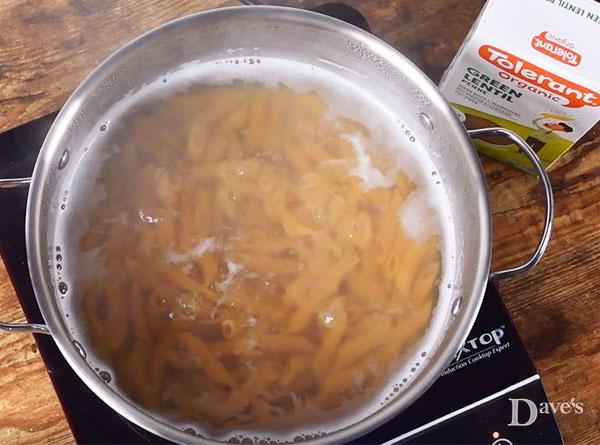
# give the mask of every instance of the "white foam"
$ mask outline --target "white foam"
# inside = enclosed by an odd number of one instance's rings
[[[424,240],[432,235],[439,234],[439,230],[440,222],[437,210],[432,206],[431,201],[427,195],[427,191],[416,187],[409,195],[399,211],[399,219],[408,235],[415,240]]]
[[[160,223],[161,219],[157,217],[152,217],[154,216],[144,213],[141,209],[138,213],[139,218],[143,221],[149,224],[155,224]]]
[[[216,285],[217,289],[222,292],[226,292],[233,282],[236,276],[244,269],[243,265],[230,261],[226,261],[227,270],[228,270],[226,278],[221,282]]]
[[[207,252],[216,250],[217,248],[214,237],[210,237],[201,241],[196,245],[189,251],[184,253],[179,253],[175,252],[172,248],[168,250],[167,255],[167,261],[172,264],[178,264],[187,262],[201,257]]]
[[[360,178],[363,189],[368,190],[373,188],[382,187],[386,188],[394,185],[397,169],[393,172],[388,172],[387,175],[373,166],[369,155],[364,145],[363,136],[357,133],[350,134],[342,134],[341,138],[351,144],[355,152],[357,159],[357,166],[349,172],[352,175]]]

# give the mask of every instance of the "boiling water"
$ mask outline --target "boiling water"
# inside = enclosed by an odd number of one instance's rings
[[[92,134],[84,155],[70,162],[77,162],[76,176],[77,190],[70,187],[69,201],[62,213],[62,224],[57,232],[57,246],[78,246],[92,228],[108,214],[107,206],[123,206],[113,189],[107,199],[106,183],[95,179],[108,175],[106,167],[117,156],[123,156],[128,150],[125,144],[137,116],[151,115],[169,104],[173,95],[181,97],[208,88],[199,86],[231,85],[239,89],[241,81],[258,91],[264,86],[275,96],[284,84],[296,96],[303,95],[326,104],[324,121],[353,154],[352,162],[343,166],[349,178],[358,178],[358,190],[365,194],[378,189],[391,189],[397,185],[397,173],[407,177],[415,186],[394,212],[394,220],[408,236],[406,242],[424,246],[437,233],[442,265],[441,275],[431,298],[437,297],[438,303],[429,332],[418,332],[422,339],[406,351],[385,379],[362,393],[355,389],[321,406],[310,405],[291,423],[266,414],[266,422],[254,421],[246,425],[241,421],[220,425],[210,419],[186,419],[181,427],[192,425],[198,433],[223,440],[243,436],[286,440],[334,431],[351,424],[380,408],[388,400],[395,397],[424,361],[436,335],[434,327],[446,314],[446,280],[444,275],[453,252],[451,224],[439,224],[450,217],[443,191],[426,152],[414,135],[399,118],[364,91],[332,72],[295,62],[262,58],[258,59],[232,59],[203,64],[191,64],[154,82],[115,106],[98,124],[98,131]],[[109,264],[100,260],[106,255],[101,241],[87,238],[92,248],[85,253],[73,251],[61,256],[61,269],[57,281],[68,296],[63,300],[65,312],[71,314],[69,320],[75,325],[82,317],[75,295],[89,294],[89,283],[116,270],[131,267],[115,258]],[[193,274],[194,261],[220,249],[223,255],[229,247],[218,234],[164,245],[164,263],[180,269],[183,274]],[[231,287],[245,274],[244,280],[277,281],[277,276],[263,277],[238,258],[229,261],[223,257],[215,279],[210,290],[226,297]],[[95,353],[102,339],[78,339],[86,345],[89,360],[100,372],[115,366],[113,384],[119,385],[119,366],[110,352]],[[131,209],[143,226],[161,225],[166,215],[143,208],[137,201]],[[337,300],[333,298],[317,314],[326,325],[335,321]],[[143,166],[132,163],[128,167],[134,179]],[[120,176],[129,173],[115,162],[114,169]],[[384,154],[385,162],[378,161],[373,146]],[[167,310],[164,317],[171,320],[181,315]],[[95,309],[105,318],[106,305],[98,305]],[[156,129],[146,122],[147,134],[151,137]],[[133,394],[135,400],[152,405],[139,394]],[[306,334],[308,341],[318,345],[319,339]],[[122,385],[131,396],[131,385],[123,380]],[[108,293],[120,293],[110,282]],[[243,322],[251,327],[255,313]],[[127,274],[134,275],[144,272],[127,269]],[[303,344],[297,348],[309,348],[294,336],[293,340]],[[181,419],[180,413],[172,411],[171,416]],[[127,232],[122,232],[123,241],[126,245]],[[228,241],[235,243],[236,233]],[[211,194],[219,193],[217,189],[209,190]],[[229,214],[229,223],[236,217]]]

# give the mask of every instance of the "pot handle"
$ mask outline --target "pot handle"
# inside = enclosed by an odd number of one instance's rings
[[[15,188],[24,187],[29,185],[31,181],[31,177],[22,177],[20,178],[12,178],[4,179],[0,178],[0,189],[8,189]]]
[[[554,214],[554,202],[551,184],[548,176],[542,165],[541,161],[533,149],[517,134],[509,130],[498,127],[491,128],[467,130],[468,135],[472,138],[476,139],[483,136],[503,136],[509,139],[519,147],[532,163],[543,187],[545,194],[546,206],[545,213],[544,226],[541,237],[535,250],[529,259],[524,263],[519,266],[498,271],[492,271],[489,275],[489,279],[500,279],[509,277],[528,270],[535,266],[539,262],[547,247],[550,239],[552,228],[552,222]]]
[[[48,326],[43,324],[23,323],[8,323],[0,322],[0,331],[14,332],[19,333],[19,332],[28,333],[46,334],[50,334]]]
[[[26,332],[46,334],[51,334],[47,326],[43,324],[21,323],[8,323],[0,322],[0,331],[17,332]],[[23,178],[5,179],[0,179],[0,189],[8,189],[28,186],[31,181],[31,177],[21,177]]]

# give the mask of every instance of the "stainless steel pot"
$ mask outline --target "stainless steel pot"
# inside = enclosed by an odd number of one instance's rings
[[[200,435],[191,435],[154,417],[100,378],[86,357],[80,334],[64,316],[54,264],[55,232],[59,215],[59,203],[75,171],[86,140],[99,126],[98,118],[128,94],[188,62],[229,58],[233,47],[237,56],[276,57],[300,61],[332,71],[356,83],[404,120],[407,132],[419,141],[435,161],[437,174],[444,185],[453,223],[452,239],[446,240],[453,247],[452,260],[444,269],[438,302],[435,310],[425,357],[399,393],[368,416],[352,424],[340,425],[313,441],[318,442],[342,442],[373,429],[411,404],[438,378],[464,341],[476,317],[489,278],[503,278],[529,269],[539,261],[549,241],[553,208],[550,182],[536,155],[521,138],[507,130],[495,128],[467,132],[435,85],[404,56],[374,36],[333,18],[302,10],[277,7],[235,7],[214,10],[181,18],[150,31],[120,49],[101,64],[77,89],[64,106],[45,139],[30,184],[26,223],[28,262],[35,295],[47,325],[0,323],[0,329],[51,334],[68,362],[86,385],[117,412],[147,430],[178,443],[200,443],[207,440]],[[546,195],[545,225],[539,244],[527,262],[515,268],[490,273],[491,243],[491,217],[484,176],[470,139],[491,134],[507,136],[529,156],[540,178]],[[0,180],[1,188],[22,186],[30,183],[28,178]],[[71,255],[69,246],[65,246],[65,262]]]

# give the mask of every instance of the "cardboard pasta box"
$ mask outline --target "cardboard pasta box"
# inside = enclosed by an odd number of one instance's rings
[[[454,107],[467,129],[499,126],[515,131],[534,148],[547,170],[600,119],[600,3],[590,0],[488,0],[485,6],[440,83],[441,90]],[[495,136],[475,141],[479,150],[525,171],[533,172],[531,163],[516,146],[503,138]]]

